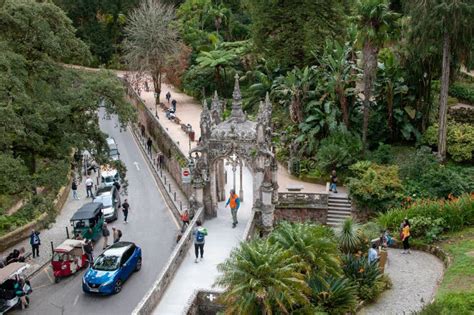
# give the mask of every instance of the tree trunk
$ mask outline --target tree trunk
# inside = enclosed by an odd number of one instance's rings
[[[363,49],[363,65],[364,79],[363,77],[364,85],[364,91],[363,114],[362,140],[363,144],[363,154],[365,154],[367,147],[367,137],[369,121],[369,114],[370,100],[372,96],[372,92],[373,84],[375,78],[375,74],[377,63],[377,51],[376,47],[373,47],[371,41],[365,41]]]
[[[388,120],[388,124],[390,136],[390,138],[392,141],[394,137],[393,122],[393,109],[394,93],[392,84],[389,84],[389,88],[387,90],[387,100]]]
[[[344,92],[344,88],[341,86],[337,86],[336,91],[337,94],[339,99],[341,109],[343,117],[343,121],[346,127],[349,128],[349,117],[348,104],[347,99]]]
[[[155,104],[158,105],[160,104],[161,84],[161,71],[154,71],[153,73],[152,71],[152,76],[154,88],[154,90],[156,94],[155,100]]]
[[[438,144],[438,155],[442,161],[446,160],[447,131],[447,108],[448,94],[450,74],[450,38],[449,33],[446,32],[444,35],[443,44],[443,57],[442,66],[441,89],[440,93],[439,116],[439,121]]]

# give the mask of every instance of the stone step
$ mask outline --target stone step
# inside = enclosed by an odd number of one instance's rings
[[[328,205],[328,210],[338,210],[351,212],[351,207],[340,206],[336,206]]]
[[[348,196],[346,195],[340,195],[332,194],[328,195],[328,197],[329,200],[332,200],[330,199],[335,200],[350,200]]]
[[[339,211],[328,211],[328,216],[334,215],[339,216],[343,215],[344,216],[351,216],[351,212]]]
[[[351,217],[350,215],[338,214],[332,214],[334,215],[329,215],[328,214],[327,219],[344,220]]]
[[[339,226],[343,224],[344,220],[332,220],[328,218],[326,224],[330,226],[337,227],[335,226]]]
[[[351,201],[349,200],[328,200],[328,204],[336,204],[347,205],[351,205]]]

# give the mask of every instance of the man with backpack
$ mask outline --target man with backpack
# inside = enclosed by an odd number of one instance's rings
[[[199,252],[200,253],[201,261],[203,260],[204,247],[205,241],[205,237],[208,233],[206,228],[202,227],[202,223],[199,219],[196,223],[197,227],[194,229],[193,234],[194,238],[195,256],[196,256],[195,263],[198,263]]]

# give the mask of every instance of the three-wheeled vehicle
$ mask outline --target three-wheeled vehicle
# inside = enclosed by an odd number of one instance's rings
[[[85,241],[83,240],[67,239],[53,250],[53,257],[51,262],[56,283],[59,282],[60,278],[68,276],[75,273],[79,270],[87,266],[88,266],[87,260],[87,256],[84,250]]]
[[[73,232],[76,239],[87,239],[91,240],[95,242],[101,237],[102,233],[102,228],[104,221],[104,217],[102,212],[103,204],[99,202],[92,202],[84,205],[79,209],[76,212],[70,220],[71,224],[73,227]]]
[[[28,295],[32,292],[31,287],[29,281],[25,278],[24,272],[29,266],[28,264],[20,262],[14,262],[0,269],[0,314],[4,314],[9,310],[21,305],[21,301],[17,290],[23,291],[21,295],[28,301]]]

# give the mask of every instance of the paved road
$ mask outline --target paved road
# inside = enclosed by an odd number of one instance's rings
[[[21,312],[21,314],[46,314],[50,315],[61,314],[130,314],[152,284],[165,264],[174,247],[178,228],[176,223],[167,207],[146,163],[130,132],[120,132],[115,119],[109,120],[101,119],[101,129],[115,138],[118,144],[121,158],[126,164],[128,171],[127,175],[129,183],[128,192],[128,198],[131,206],[128,225],[123,223],[121,212],[118,220],[109,225],[109,229],[114,226],[119,227],[123,233],[122,240],[129,240],[135,242],[142,247],[143,255],[143,268],[137,273],[133,274],[125,284],[121,292],[114,296],[104,297],[90,296],[82,293],[81,278],[84,271],[65,279],[54,285],[51,270],[49,266],[40,271],[32,280],[32,286],[34,291],[30,297],[31,304],[29,309]],[[101,239],[94,250],[96,255],[101,252]]]

